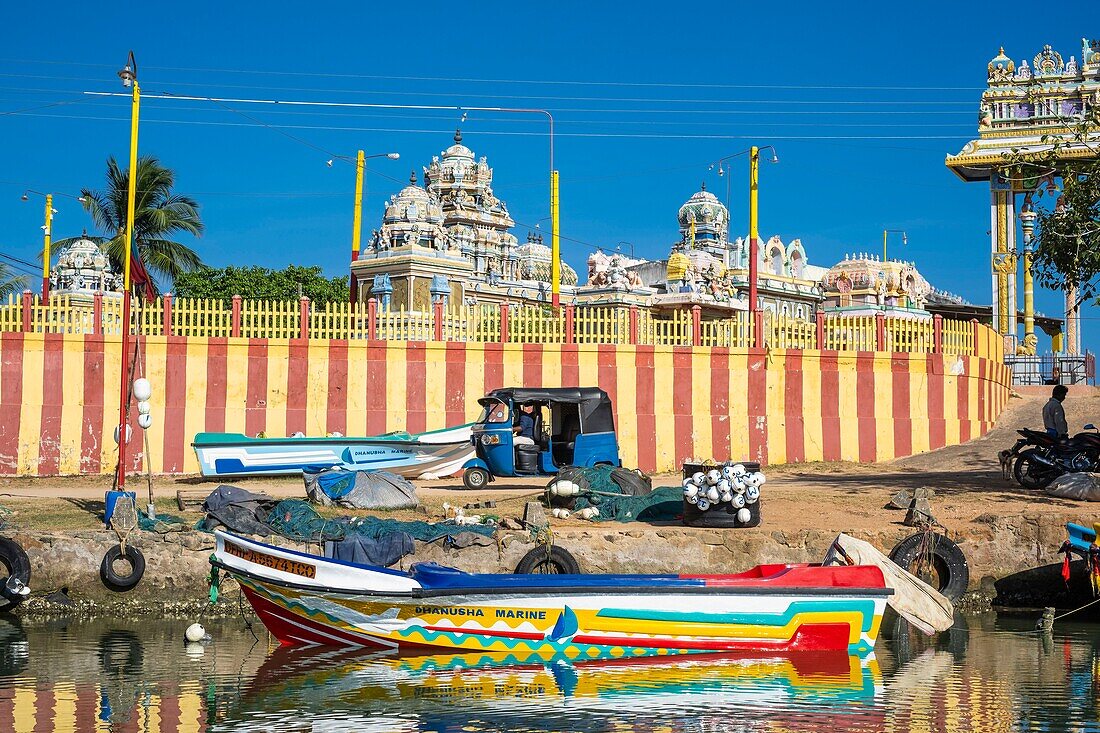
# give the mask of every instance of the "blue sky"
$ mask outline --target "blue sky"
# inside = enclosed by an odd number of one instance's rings
[[[41,202],[19,200],[24,188],[70,193],[103,184],[105,158],[128,154],[129,104],[122,97],[89,97],[81,91],[123,91],[115,74],[133,48],[144,93],[352,103],[550,108],[557,120],[555,163],[561,174],[563,253],[578,271],[593,246],[629,242],[638,256],[662,257],[678,237],[676,211],[703,181],[723,200],[728,180],[734,229],[747,230],[747,163],[736,158],[729,180],[709,170],[708,163],[756,144],[776,146],[781,163],[761,170],[761,234],[801,239],[813,264],[828,266],[850,252],[880,252],[883,227],[907,229],[909,245],[891,240],[891,256],[910,258],[933,284],[985,304],[989,301],[988,188],[959,181],[942,163],[974,135],[986,65],[1001,45],[1019,63],[1049,43],[1066,57],[1080,56],[1081,36],[1097,36],[1095,6],[1067,1],[1035,23],[976,4],[882,4],[873,10],[790,1],[780,6],[716,2],[605,5],[591,3],[219,3],[162,6],[76,3],[16,4],[7,9],[0,71],[0,251],[33,261],[41,248]],[[179,191],[199,199],[207,231],[194,245],[209,264],[319,264],[331,275],[347,273],[355,169],[332,156],[398,151],[402,159],[369,161],[363,231],[378,227],[384,200],[449,144],[459,112],[261,105],[154,99],[144,102],[139,147],[177,171]],[[520,239],[548,214],[546,122],[540,116],[474,112],[463,125],[464,141],[495,168],[496,194],[510,206]],[[61,197],[56,203],[55,237],[77,234],[91,223],[76,201]],[[1095,349],[1095,309],[1085,310],[1085,344]],[[1042,292],[1038,309],[1058,313],[1061,295]]]

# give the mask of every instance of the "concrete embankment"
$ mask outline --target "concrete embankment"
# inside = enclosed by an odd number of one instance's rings
[[[124,594],[110,592],[99,580],[99,566],[104,553],[117,539],[112,531],[25,531],[8,535],[24,546],[32,563],[32,583],[36,596],[62,588],[85,609],[109,614],[115,607],[125,607],[127,614],[174,604],[201,602],[207,596],[213,535],[192,531],[165,534],[133,532],[128,542],[141,550],[146,560],[145,576],[136,589]],[[737,572],[762,562],[818,562],[841,527],[790,532],[765,526],[754,529],[708,529],[614,524],[585,527],[556,527],[553,541],[574,554],[585,572],[708,573]],[[953,536],[967,555],[971,570],[971,606],[982,607],[993,595],[993,581],[1038,565],[1057,562],[1064,521],[1050,516],[982,517]],[[416,553],[400,563],[404,568],[414,562],[432,561],[476,572],[512,572],[524,554],[535,547],[527,532],[503,532],[500,543],[449,550],[440,543],[416,543]],[[912,532],[910,528],[887,524],[877,531],[851,532],[886,551]],[[274,543],[314,552],[318,547],[276,539]],[[225,597],[236,601],[235,585],[227,583],[221,588]],[[29,604],[31,609],[43,609],[42,602]]]

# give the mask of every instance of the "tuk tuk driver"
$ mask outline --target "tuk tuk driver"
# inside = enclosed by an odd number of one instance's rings
[[[535,422],[534,413],[535,407],[534,403],[523,403],[518,418],[518,424],[513,427],[514,436],[513,441],[513,445],[535,445]]]

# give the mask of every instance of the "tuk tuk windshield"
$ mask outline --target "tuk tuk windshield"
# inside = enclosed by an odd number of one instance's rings
[[[509,410],[507,405],[501,401],[497,400],[488,400],[483,402],[483,410],[478,420],[479,423],[505,423],[509,421]]]

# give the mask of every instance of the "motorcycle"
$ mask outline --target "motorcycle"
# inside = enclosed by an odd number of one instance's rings
[[[1006,479],[1010,469],[1015,480],[1022,486],[1029,489],[1043,489],[1064,473],[1092,472],[1100,468],[1100,429],[1091,423],[1084,426],[1086,430],[1094,431],[1079,433],[1070,438],[1052,436],[1042,431],[1023,429],[1016,432],[1022,436],[1012,448],[1001,452],[999,458]]]

